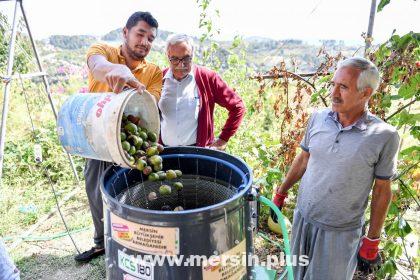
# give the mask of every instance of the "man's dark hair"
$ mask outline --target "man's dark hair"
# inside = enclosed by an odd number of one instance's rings
[[[140,21],[144,21],[149,25],[157,29],[158,27],[158,23],[156,19],[148,12],[144,12],[138,11],[140,12],[136,12],[129,17],[129,19],[128,19],[125,27],[129,30],[134,26]]]

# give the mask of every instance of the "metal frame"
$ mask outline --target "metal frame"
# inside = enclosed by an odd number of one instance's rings
[[[374,22],[376,11],[376,0],[372,0],[371,2],[371,6],[369,18],[368,29],[366,34],[365,43],[365,49],[364,54],[365,58],[368,56],[373,38],[372,39],[373,32]]]
[[[12,33],[10,39],[7,68],[7,74],[4,76],[0,74],[0,81],[3,81],[5,84],[3,102],[3,106],[1,123],[0,142],[0,179],[1,181],[3,170],[4,152],[6,136],[6,124],[9,108],[9,98],[11,83],[13,79],[22,78],[31,78],[40,76],[42,79],[52,111],[56,120],[57,120],[57,113],[51,95],[49,83],[47,79],[47,75],[43,69],[29,25],[23,5],[22,0],[0,0],[0,2],[15,1],[12,29]],[[13,70],[16,38],[18,18],[17,15],[18,8],[20,8],[30,40],[35,57],[38,66],[39,72],[20,75],[13,75]],[[66,152],[76,181],[79,183],[79,178],[76,171],[73,160],[70,154]]]

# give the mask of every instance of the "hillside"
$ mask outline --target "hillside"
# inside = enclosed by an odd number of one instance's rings
[[[274,65],[278,65],[280,61],[285,60],[287,67],[294,71],[307,72],[316,70],[317,66],[320,62],[318,55],[320,47],[325,48],[327,52],[333,55],[341,52],[346,56],[354,55],[359,50],[359,46],[346,46],[343,41],[327,40],[320,41],[320,45],[315,45],[311,43],[296,39],[276,40],[254,36],[242,39],[241,47],[244,52],[247,66],[254,71],[261,72],[268,70]],[[95,41],[101,41],[113,44],[119,44],[122,39],[122,29],[115,29],[101,36],[94,37],[86,35],[72,36],[55,35],[50,37],[46,44],[54,47],[58,49],[66,49],[78,51],[87,47]],[[220,59],[222,68],[227,68],[227,59],[231,53],[238,53],[239,48],[232,49],[232,41],[218,41],[220,48],[216,55]],[[165,42],[168,36],[174,32],[163,30],[159,30],[158,35],[153,45],[153,51],[164,53],[165,49]],[[195,43],[198,51],[196,55],[200,56],[203,48],[208,42],[201,43],[198,38],[193,37]]]

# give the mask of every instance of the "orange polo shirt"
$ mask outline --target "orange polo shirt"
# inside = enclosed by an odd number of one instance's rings
[[[144,60],[140,61],[137,67],[131,71],[138,81],[139,80],[145,86],[147,91],[159,99],[160,97],[162,86],[162,78],[163,80],[162,72],[158,66],[152,63],[149,63]],[[121,47],[114,47],[103,43],[99,43],[91,46],[87,53],[87,59],[92,55],[101,55],[105,56],[108,61],[115,64],[125,64],[125,59],[121,53]],[[112,92],[112,89],[105,83],[99,82],[94,79],[92,74],[89,70],[88,81],[88,88],[89,92]]]

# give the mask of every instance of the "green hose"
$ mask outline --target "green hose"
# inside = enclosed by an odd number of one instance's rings
[[[286,261],[287,279],[290,280],[294,280],[293,271],[291,261],[291,257],[290,244],[287,231],[286,225],[284,221],[284,217],[280,210],[278,208],[272,201],[263,196],[259,196],[259,201],[264,204],[270,207],[275,213],[278,218],[278,221],[280,225],[283,235],[284,245],[284,249],[286,256]],[[282,279],[282,276],[281,278],[278,279]]]
[[[257,235],[261,237],[265,240],[275,245],[279,248],[280,248],[280,250],[284,251],[284,246],[280,243],[276,241],[270,239],[270,237],[266,234],[260,231],[258,231]]]

